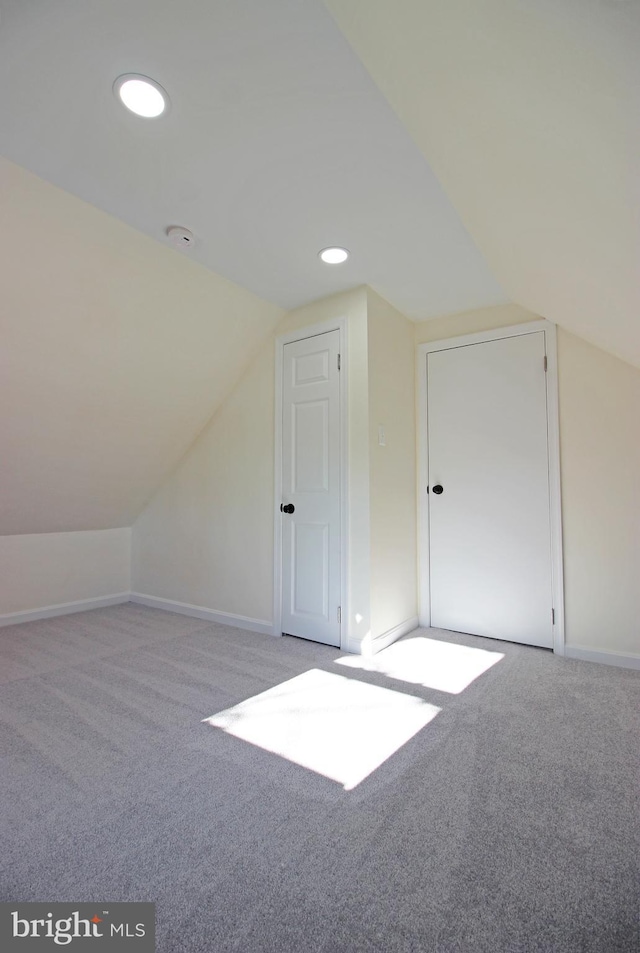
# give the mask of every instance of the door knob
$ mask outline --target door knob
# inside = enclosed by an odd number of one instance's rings
[[[439,495],[443,493],[443,486],[440,484],[436,484],[438,485],[433,486],[432,490],[434,494]]]
[[[295,510],[295,508],[293,504],[281,504],[280,511],[289,514],[293,514]]]

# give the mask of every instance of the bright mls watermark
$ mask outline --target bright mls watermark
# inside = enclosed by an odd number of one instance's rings
[[[114,950],[124,953],[155,953],[155,904],[131,902],[103,903],[28,903],[0,903],[0,949],[5,953],[29,953],[70,947],[76,953],[87,951]]]

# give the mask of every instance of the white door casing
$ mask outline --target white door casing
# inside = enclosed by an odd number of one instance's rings
[[[294,508],[293,513],[281,512],[281,632],[340,646],[341,570],[341,435],[339,366],[340,332],[335,330],[285,344],[283,348],[282,375],[281,505]]]
[[[545,321],[420,347],[421,423],[420,432],[421,488],[421,623],[438,627],[563,650],[563,613],[555,352],[555,328]],[[441,485],[442,492],[434,495],[433,488]]]

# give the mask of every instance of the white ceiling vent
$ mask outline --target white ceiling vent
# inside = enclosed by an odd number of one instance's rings
[[[168,238],[174,246],[182,248],[189,248],[194,242],[194,235],[188,228],[175,225],[167,227],[166,234]]]

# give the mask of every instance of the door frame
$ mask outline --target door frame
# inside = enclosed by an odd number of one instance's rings
[[[275,395],[274,458],[274,546],[273,635],[282,636],[282,519],[279,507],[282,501],[282,451],[283,373],[285,345],[337,330],[340,334],[340,355],[341,359],[339,381],[340,409],[340,530],[341,534],[340,601],[341,610],[340,633],[340,650],[344,650],[348,639],[349,600],[349,538],[348,534],[349,520],[349,503],[348,404],[348,321],[346,317],[339,317],[306,326],[277,336],[275,342]]]
[[[547,434],[549,469],[552,602],[555,613],[553,629],[553,652],[559,655],[565,655],[563,568],[561,500],[559,413],[556,325],[543,319],[532,322],[425,343],[418,345],[416,356],[417,363],[418,439],[418,565],[419,591],[419,621],[421,626],[430,628],[431,620],[430,608],[429,519],[427,488],[429,468],[427,431],[428,418],[427,355],[432,352],[499,340],[543,331],[545,335],[545,348],[547,359],[546,389]]]

